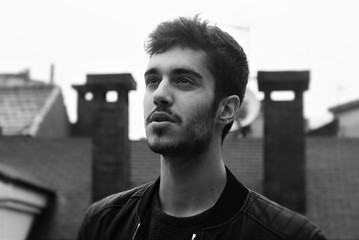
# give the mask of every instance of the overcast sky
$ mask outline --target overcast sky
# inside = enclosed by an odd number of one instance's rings
[[[181,16],[192,16],[198,13],[204,18],[228,31],[243,46],[249,57],[251,73],[250,89],[256,93],[259,99],[263,97],[258,92],[255,78],[257,70],[311,70],[310,88],[305,94],[305,106],[304,113],[312,128],[327,122],[332,118],[327,108],[349,101],[359,99],[359,1],[353,0],[235,0],[210,1],[206,0],[156,1],[135,1],[47,0],[0,0],[0,73],[14,73],[29,69],[32,78],[48,82],[50,75],[50,64],[55,64],[55,81],[62,89],[71,122],[76,120],[76,93],[70,86],[74,84],[85,84],[86,74],[93,73],[116,73],[131,72],[137,82],[137,90],[130,94],[130,139],[145,137],[143,123],[142,99],[144,90],[143,73],[149,60],[144,52],[143,45],[148,34],[159,22]]]

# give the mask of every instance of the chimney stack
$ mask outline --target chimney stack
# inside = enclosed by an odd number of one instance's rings
[[[73,87],[79,92],[79,113],[77,127],[77,132],[84,136],[92,136],[93,149],[92,153],[93,157],[92,172],[93,176],[92,183],[92,200],[95,201],[114,193],[128,189],[130,186],[130,171],[129,167],[130,157],[130,142],[128,138],[128,94],[130,90],[136,89],[136,83],[131,74],[92,74],[87,76],[87,84]],[[117,95],[112,101],[108,99],[110,93]],[[91,94],[92,99],[86,99],[86,94]]]
[[[306,203],[305,154],[305,141],[303,109],[303,92],[308,89],[309,79],[309,71],[261,72],[257,72],[259,90],[265,93],[264,105],[264,195],[273,200],[289,208],[304,214],[306,210]],[[294,100],[290,101],[275,101],[270,98],[273,91],[292,91],[296,94]]]

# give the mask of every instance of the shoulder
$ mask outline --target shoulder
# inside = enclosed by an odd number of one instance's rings
[[[243,213],[274,234],[279,236],[282,239],[324,239],[319,229],[314,225],[304,216],[280,205],[255,192],[250,191],[247,199],[245,204],[243,208]]]
[[[136,213],[136,207],[145,194],[146,190],[154,183],[147,183],[147,184],[125,191],[121,192],[111,195],[92,204],[88,209],[79,230],[78,235],[78,240],[102,239],[106,232],[109,231],[111,225],[118,219],[118,215],[129,224],[121,227],[126,228],[132,227],[134,217]]]
[[[128,190],[111,195],[100,200],[94,203],[88,208],[85,219],[85,222],[92,221],[90,220],[97,216],[103,214],[109,210],[114,209],[120,209],[124,207],[129,201],[138,199],[142,198],[143,194],[153,183],[148,183]]]

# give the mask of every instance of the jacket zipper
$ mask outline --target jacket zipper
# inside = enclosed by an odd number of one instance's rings
[[[132,240],[134,240],[138,232],[139,228],[141,224],[140,221],[137,225],[137,226],[133,235]]]

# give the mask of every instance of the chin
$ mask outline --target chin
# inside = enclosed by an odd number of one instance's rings
[[[208,139],[203,139],[200,141],[197,139],[188,139],[184,140],[176,139],[169,139],[164,137],[162,138],[157,138],[148,138],[148,143],[149,147],[153,152],[158,154],[170,156],[170,155],[174,155],[178,157],[184,157],[191,156],[192,158],[200,155],[208,149],[209,143]]]
[[[178,144],[164,136],[160,136],[156,135],[157,136],[148,136],[147,140],[148,142],[149,148],[154,152],[160,154],[165,154],[173,152],[177,152],[176,149],[178,149]]]
[[[211,125],[203,125],[202,121],[197,121],[201,124],[190,124],[182,129],[168,128],[153,128],[147,124],[146,131],[148,144],[150,149],[154,152],[163,155],[173,155],[180,156],[189,155],[193,157],[201,154],[206,151],[210,144],[212,137],[210,129],[212,129]]]

